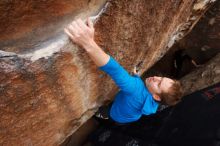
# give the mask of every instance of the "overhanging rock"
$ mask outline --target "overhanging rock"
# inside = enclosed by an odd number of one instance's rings
[[[96,40],[103,49],[117,59],[127,70],[131,71],[134,66],[138,66],[142,72],[147,69],[160,59],[173,44],[177,40],[182,38],[194,25],[197,21],[212,3],[212,0],[177,0],[155,1],[136,0],[106,1],[96,0],[86,1],[60,1],[56,0],[52,1],[0,1],[1,18],[0,63],[0,114],[1,118],[0,123],[0,145],[59,145],[66,137],[72,133],[92,115],[97,107],[105,100],[111,99],[117,90],[112,81],[105,75],[99,71],[89,58],[87,54],[81,49],[72,44],[62,30],[73,19],[79,17],[85,19],[87,16],[96,15],[102,6],[104,8],[99,17],[95,25],[96,31]]]

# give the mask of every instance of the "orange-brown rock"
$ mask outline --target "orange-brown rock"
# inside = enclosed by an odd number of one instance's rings
[[[23,1],[16,0],[12,1],[4,0],[0,2],[0,20],[1,18],[0,27],[0,44],[1,50],[14,52],[18,53],[28,51],[32,48],[38,46],[46,40],[50,39],[58,35],[63,31],[63,27],[70,23],[73,19],[81,17],[87,17],[96,14],[104,5],[106,0],[62,0],[64,1],[56,0],[37,0],[39,1],[31,0],[21,0]]]
[[[124,67],[130,71],[134,66],[138,65],[142,72],[147,69],[163,56],[173,43],[183,37],[212,3],[214,0],[171,0],[157,1],[133,0],[109,1],[104,5],[104,1],[98,0],[86,0],[80,1],[72,0],[57,1],[59,0],[43,1],[29,1],[0,1],[1,21],[0,26],[0,44],[1,48],[0,55],[0,135],[0,145],[59,145],[66,137],[72,133],[93,114],[95,109],[102,103],[100,101],[109,99],[116,93],[117,89],[106,75],[100,72],[92,62],[84,51],[72,44],[62,30],[72,19],[79,17],[84,18],[98,13],[100,7],[103,7],[95,26],[96,30],[96,40],[103,48],[120,62]]]

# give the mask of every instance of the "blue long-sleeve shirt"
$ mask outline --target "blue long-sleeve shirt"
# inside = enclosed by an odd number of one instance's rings
[[[117,93],[110,110],[110,117],[115,121],[119,123],[127,123],[135,121],[139,119],[142,115],[142,114],[147,115],[149,115],[155,113],[158,107],[158,103],[154,100],[151,94],[146,87],[144,83],[140,77],[135,75],[136,76],[131,76],[121,65],[110,56],[110,58],[106,65],[100,67],[101,70],[105,72],[113,79],[116,84],[120,89],[121,90]]]

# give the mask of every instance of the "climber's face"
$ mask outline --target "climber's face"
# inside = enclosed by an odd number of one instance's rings
[[[159,95],[164,92],[169,92],[169,88],[171,87],[174,82],[172,79],[165,77],[161,77],[156,76],[152,77],[146,78],[145,83],[148,89],[154,97],[154,95]],[[160,101],[160,99],[155,99],[158,100]]]

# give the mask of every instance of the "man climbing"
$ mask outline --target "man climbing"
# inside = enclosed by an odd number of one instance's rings
[[[147,78],[144,83],[138,75],[132,76],[115,60],[111,56],[107,54],[98,46],[94,40],[94,29],[92,21],[89,18],[86,25],[81,19],[77,19],[79,20],[74,21],[65,28],[66,33],[71,39],[74,43],[84,48],[94,62],[101,70],[105,72],[113,79],[116,84],[120,89],[115,98],[110,108],[109,117],[114,121],[121,124],[128,123],[136,121],[143,115],[149,115],[154,113],[157,111],[159,103],[162,103],[168,105],[174,105],[178,103],[181,99],[182,95],[182,90],[179,82],[166,77],[160,77],[156,76]]]

